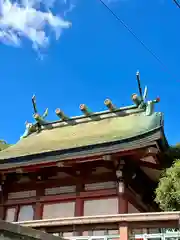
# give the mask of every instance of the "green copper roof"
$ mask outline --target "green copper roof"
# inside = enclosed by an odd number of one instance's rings
[[[43,130],[38,133],[34,133],[27,137],[22,139],[16,144],[6,149],[0,153],[0,159],[14,158],[24,156],[59,150],[81,147],[91,145],[98,144],[120,140],[124,140],[133,137],[141,137],[141,135],[152,130],[160,127],[162,123],[162,113],[154,113],[147,117],[144,111],[139,111],[139,112],[130,114],[126,116],[118,116],[118,112],[116,113],[105,114],[100,116],[99,120],[89,120],[88,117],[83,119],[84,122],[78,123],[74,125],[68,124],[62,125],[61,126],[62,122],[58,123],[54,123],[53,128]]]
[[[1,140],[0,140],[0,151],[1,151],[9,147],[10,146],[12,145],[9,144],[5,142],[7,141]]]
[[[88,108],[85,104],[80,104],[80,109],[83,114],[82,116],[71,118],[64,114],[60,109],[56,109],[56,114],[61,120],[54,122],[47,122],[45,119],[49,113],[47,108],[42,115],[38,113],[35,96],[33,96],[32,101],[34,111],[33,115],[34,123],[30,123],[26,122],[26,129],[19,142],[16,144],[0,152],[0,159],[8,159],[22,157],[55,151],[74,149],[86,147],[106,143],[111,143],[115,141],[130,142],[132,138],[136,138],[141,139],[145,134],[162,127],[163,123],[162,114],[154,112],[154,105],[159,102],[159,98],[150,101],[146,101],[147,93],[147,87],[145,87],[144,94],[142,92],[139,73],[137,73],[137,79],[140,96],[133,94],[132,99],[135,105],[122,108],[118,108],[107,98],[104,103],[108,109],[107,111],[95,113]]]

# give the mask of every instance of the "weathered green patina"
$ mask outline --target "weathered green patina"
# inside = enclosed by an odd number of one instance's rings
[[[26,128],[24,134],[19,138],[25,138],[27,137],[34,132],[39,132],[41,130],[41,126],[47,123],[44,119],[47,117],[48,113],[48,109],[45,110],[42,116],[39,114],[38,113],[36,102],[36,101],[35,94],[32,98],[32,102],[34,111],[33,117],[35,121],[34,125],[33,123],[28,123],[26,120],[25,124]]]
[[[147,92],[147,88],[146,86],[143,96],[140,88],[140,96],[133,94],[132,99],[135,105],[122,108],[114,107],[113,103],[109,99],[105,101],[105,105],[108,107],[108,111],[99,112],[95,113],[90,111],[81,116],[71,118],[67,117],[58,109],[56,113],[62,119],[54,122],[48,122],[44,120],[47,115],[47,109],[41,117],[37,112],[35,97],[32,99],[34,111],[33,116],[35,120],[35,124],[26,123],[26,130],[18,143],[0,152],[0,159],[5,159],[16,158],[24,156],[33,155],[55,151],[72,149],[81,147],[85,147],[98,144],[109,143],[116,141],[127,141],[127,139],[136,138],[140,138],[145,134],[157,129],[163,129],[163,118],[162,113],[154,112],[154,104],[159,102],[159,98],[152,101],[146,101]],[[81,104],[80,109],[86,110],[86,106]]]
[[[162,122],[162,117],[161,113],[155,113],[147,117],[143,112],[141,113],[134,114],[124,117],[115,117],[107,118],[96,121],[90,121],[74,125],[69,125],[53,128],[50,130],[42,130],[39,134],[34,133],[25,139],[21,140],[15,145],[5,150],[0,154],[0,158],[16,157],[20,156],[24,156],[32,154],[36,154],[44,152],[73,148],[95,144],[110,142],[117,140],[131,138],[131,137],[140,136],[145,133],[157,128],[161,126]]]
[[[163,117],[161,113],[157,113],[155,112],[148,116],[146,115],[145,111],[137,109],[130,110],[121,110],[111,113],[105,112],[97,114],[94,118],[85,117],[77,118],[72,119],[67,122],[62,121],[50,123],[51,129],[43,129],[37,133],[35,132],[26,138],[21,140],[16,144],[10,148],[6,149],[0,153],[0,159],[12,158],[16,157],[42,153],[45,152],[74,148],[109,142],[120,140],[125,140],[129,138],[138,137],[140,138],[142,135],[151,131],[162,127],[163,121]]]
[[[10,146],[12,146],[6,142],[7,141],[1,140],[0,141],[0,151],[1,151],[9,147]]]

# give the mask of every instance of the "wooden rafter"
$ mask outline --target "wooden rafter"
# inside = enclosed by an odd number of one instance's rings
[[[139,166],[144,167],[146,167],[154,169],[161,170],[162,168],[163,167],[159,165],[161,164],[157,164],[149,162],[148,162],[141,160],[139,162]]]

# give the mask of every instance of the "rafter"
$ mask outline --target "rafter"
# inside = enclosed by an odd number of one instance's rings
[[[149,162],[148,162],[141,160],[139,162],[139,166],[144,167],[146,167],[154,169],[161,170],[162,168],[163,167],[159,165],[161,164],[157,164]]]

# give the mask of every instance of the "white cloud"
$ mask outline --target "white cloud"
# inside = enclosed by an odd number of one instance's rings
[[[30,40],[34,49],[38,49],[42,47],[46,47],[49,44],[51,32],[55,32],[56,39],[59,39],[60,35],[61,35],[62,29],[68,28],[71,26],[71,22],[66,21],[61,17],[52,13],[52,8],[55,4],[55,0],[23,0],[19,3],[8,0],[0,0],[0,40],[2,43],[9,44],[15,46],[21,46],[23,38]],[[40,9],[40,5],[44,7],[45,11]],[[65,5],[67,0],[63,0]]]

